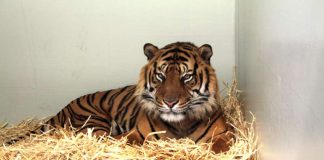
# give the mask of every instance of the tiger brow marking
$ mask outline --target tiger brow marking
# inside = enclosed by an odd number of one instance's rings
[[[162,60],[165,61],[169,61],[174,60],[174,57],[172,56],[170,56]]]
[[[186,55],[184,56],[186,56],[190,58],[191,57],[189,53],[185,52],[180,52]]]
[[[193,51],[193,48],[188,46],[182,46],[182,48],[190,51]]]
[[[179,56],[178,59],[182,61],[190,61],[188,59],[182,56]]]
[[[180,63],[185,67],[183,67],[185,72],[189,72],[187,71],[188,69],[188,65],[186,63],[182,62]]]
[[[169,61],[173,60],[176,61],[178,60],[183,61],[187,61],[185,62],[190,61],[185,57],[181,56],[177,56],[173,55],[175,56],[170,56],[166,58],[165,58],[161,61]]]

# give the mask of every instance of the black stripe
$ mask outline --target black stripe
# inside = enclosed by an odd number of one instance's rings
[[[195,75],[197,71],[198,67],[198,65],[195,61],[193,72],[193,75]]]
[[[172,52],[179,53],[183,53],[187,56],[189,57],[191,56],[187,53],[188,52],[179,48],[175,48],[170,50],[169,50],[162,54],[161,57],[162,58],[166,56],[167,54]]]
[[[161,59],[162,58],[166,56],[171,52],[168,51],[164,53],[161,55]]]
[[[202,135],[195,141],[196,143],[200,141],[208,132],[211,127],[211,125],[212,127],[214,123],[221,117],[222,114],[221,111],[211,123],[209,123],[209,125]]]
[[[127,107],[128,104],[125,105],[125,101],[129,100],[129,96],[130,97],[134,94],[135,90],[135,88],[133,88],[129,91],[128,92],[130,93],[128,93],[123,97],[119,103],[118,108],[117,106],[117,111],[115,119],[118,120],[120,115],[121,115],[122,110],[123,111],[125,112],[128,110],[123,108]],[[122,114],[123,116],[123,113]]]
[[[190,105],[200,105],[206,102],[192,102],[194,103],[190,103]]]
[[[91,101],[91,96],[89,95],[87,95],[86,100],[87,105],[90,106],[90,107],[96,109],[94,110],[100,113],[105,114],[104,109],[103,111],[102,106],[97,107],[93,105],[93,103]]]
[[[111,130],[107,130],[104,128],[95,128],[94,130],[93,128],[93,133],[94,133],[98,131],[102,131],[107,132],[107,135],[110,131]]]
[[[121,125],[121,128],[125,130],[126,130],[126,122],[128,121],[123,121]]]
[[[113,95],[111,96],[109,101],[108,104],[109,109],[108,109],[107,113],[111,113],[111,111],[113,107],[116,97],[124,92],[129,86],[127,86],[121,89],[121,90],[117,92]]]
[[[139,111],[141,110],[141,106],[140,108],[138,104],[136,104],[135,108],[132,113],[130,121],[130,126],[128,127],[133,128],[138,117]]]
[[[146,99],[155,99],[153,97],[148,94],[145,93],[141,95],[141,98]]]
[[[170,50],[163,54],[166,54],[172,52],[177,52],[175,53],[181,52],[185,52],[183,51],[178,48],[173,48],[175,49]]]
[[[147,115],[146,115],[149,122],[149,125],[152,132],[156,132],[156,131],[149,116]],[[156,139],[158,140],[161,138],[157,135],[159,134],[153,134]]]
[[[84,121],[87,120],[88,117],[86,116],[80,115],[75,112],[74,111],[71,106],[72,105],[69,105],[65,108],[67,108],[71,118],[70,118],[72,121],[72,118],[75,118],[80,121]]]
[[[163,123],[169,130],[170,131],[174,134],[176,135],[180,135],[177,133],[179,132],[175,127],[168,123],[162,120],[161,120]]]
[[[178,59],[182,61],[188,61],[188,59],[182,56],[179,56]]]
[[[145,137],[144,136],[140,131],[137,125],[136,124],[136,129],[140,135],[140,137],[143,139],[141,140],[145,140]]]
[[[104,103],[107,98],[109,94],[109,92],[110,94],[112,90],[108,90],[110,91],[106,91],[106,92],[101,98],[99,102],[99,107],[104,108]],[[106,114],[109,114],[107,111]]]
[[[189,135],[193,133],[195,130],[196,132],[196,130],[203,121],[201,120],[200,120],[196,122],[188,129],[187,134]]]
[[[210,79],[209,74],[209,72],[207,68],[205,68],[206,75],[207,81],[205,85],[205,91],[208,91]]]
[[[128,112],[128,110],[129,109],[125,108],[122,114],[122,115],[121,119],[120,117],[121,121],[123,121],[125,117]],[[130,106],[128,105],[134,102],[136,98],[137,97],[133,97],[133,98],[127,105],[126,103],[126,107]]]
[[[91,100],[94,105],[95,96],[96,96],[98,92],[94,93],[91,95]]]
[[[134,95],[135,89],[136,88],[132,88],[132,90],[131,88],[129,92],[128,90],[128,92],[120,101],[117,109],[119,110],[122,106],[126,106],[128,105],[124,105],[125,101],[129,100],[130,97]]]
[[[190,54],[186,52],[181,52],[184,54],[189,58],[191,58]]]
[[[190,51],[194,51],[193,50],[191,47],[187,46],[182,46],[182,48]]]
[[[147,74],[147,69],[148,71],[147,67],[144,72],[145,72],[144,75],[145,76],[144,81],[144,86],[145,90],[149,89],[147,87],[147,76],[146,78]]]
[[[65,124],[62,125],[61,120],[62,116],[62,112],[61,111],[57,113],[55,117],[57,120],[56,124],[62,126],[63,127],[64,125]],[[54,123],[55,123],[55,122],[54,121]]]
[[[93,115],[91,115],[90,119],[96,120],[102,122],[103,122],[108,125],[111,126],[111,121],[109,121],[105,118],[99,116]]]
[[[162,60],[163,61],[171,61],[175,59],[173,58],[175,57],[172,56],[168,57]]]
[[[54,119],[56,118],[54,117],[50,119],[49,124],[53,126],[55,125]]]
[[[67,110],[70,116],[66,119],[68,119],[68,124],[72,126],[73,127],[75,127],[76,126],[75,121],[75,119],[71,117],[76,116],[77,116],[77,121],[79,117],[78,115],[74,115],[73,112],[74,114],[73,110],[69,109],[71,108],[66,107],[65,109]]]
[[[120,128],[119,124],[117,124],[116,128],[115,126],[117,133],[117,135],[119,135],[123,133],[121,129]]]
[[[87,112],[92,114],[96,114],[96,113],[90,110],[86,107],[85,107],[82,105],[80,99],[82,98],[78,98],[77,101],[76,99],[78,107],[85,111],[87,111]]]
[[[60,119],[61,123],[60,123],[62,127],[64,127],[66,118],[66,116],[64,112],[64,109],[60,111],[61,113],[61,118]]]
[[[199,90],[199,94],[200,92],[201,87],[202,89],[203,81],[203,74],[201,73],[199,73],[200,85]]]

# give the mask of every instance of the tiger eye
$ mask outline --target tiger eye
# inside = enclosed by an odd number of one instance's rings
[[[186,80],[190,79],[192,75],[187,74],[187,75],[184,76],[184,80]]]

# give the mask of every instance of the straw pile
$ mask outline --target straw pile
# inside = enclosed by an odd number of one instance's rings
[[[242,103],[238,99],[240,91],[237,88],[237,82],[235,78],[231,84],[225,84],[226,88],[226,95],[222,100],[222,107],[229,123],[235,128],[235,141],[229,151],[222,153],[216,154],[210,150],[211,144],[196,144],[192,141],[188,139],[178,139],[180,140],[171,139],[164,141],[160,140],[146,141],[142,146],[127,144],[127,138],[117,140],[108,136],[102,137],[97,137],[91,136],[91,130],[89,129],[87,134],[76,134],[62,130],[54,130],[55,134],[51,134],[33,135],[12,145],[4,145],[0,146],[0,159],[170,159],[181,160],[194,159],[217,159],[221,160],[238,159],[250,159],[255,160],[257,156],[257,138],[254,131],[254,117],[251,122],[246,122],[241,110]],[[12,138],[22,136],[40,125],[41,120],[30,119],[32,120],[26,120],[19,124],[14,126],[0,125],[0,144]]]

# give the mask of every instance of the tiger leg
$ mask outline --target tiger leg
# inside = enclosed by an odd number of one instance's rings
[[[124,137],[127,137],[127,142],[131,144],[137,144],[139,145],[143,144],[143,143],[145,139],[138,130],[134,129],[130,130],[130,131],[119,135],[113,136],[113,138],[118,139],[120,139]]]
[[[226,132],[221,134],[216,136],[217,137],[214,137],[212,141],[213,145],[212,146],[212,150],[216,153],[224,152],[229,150],[231,146],[231,141],[232,143],[233,136],[232,132],[228,131]]]
[[[200,141],[198,142],[203,142],[212,143],[212,147],[211,149],[216,153],[228,151],[232,143],[231,139],[235,136],[233,136],[232,127],[230,126],[225,121],[225,117],[220,114],[215,116],[214,120],[212,120],[207,127],[206,125],[207,129],[204,133]]]

